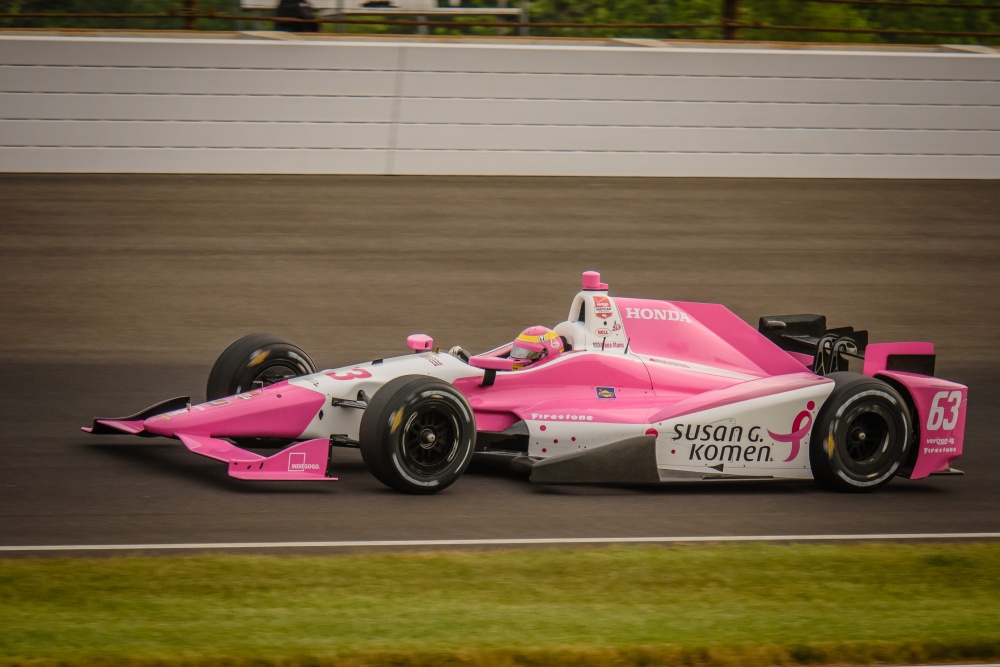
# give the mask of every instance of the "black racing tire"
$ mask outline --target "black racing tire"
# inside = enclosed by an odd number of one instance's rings
[[[233,342],[220,354],[209,375],[206,392],[209,401],[242,393],[261,386],[267,386],[294,377],[315,373],[317,368],[305,351],[287,339],[268,333],[254,333],[243,337]]]
[[[473,411],[463,394],[448,383],[432,377],[410,375],[393,379],[378,390],[363,414],[360,427],[360,450],[366,466],[379,481],[393,489],[410,494],[431,494],[444,490],[458,479],[468,466],[475,448],[475,423]]]
[[[837,383],[821,409],[810,439],[810,465],[815,479],[823,487],[840,492],[869,492],[884,486],[895,476],[908,456],[913,445],[913,431],[909,407],[903,398],[894,388],[882,381],[854,373],[844,372],[827,375]]]
[[[206,392],[209,401],[242,393],[258,387],[268,386],[287,379],[316,372],[315,364],[301,348],[285,338],[269,333],[254,333],[243,337],[230,344],[218,357],[209,375]],[[230,440],[241,447],[274,449],[287,446],[295,441],[282,438],[231,438]]]

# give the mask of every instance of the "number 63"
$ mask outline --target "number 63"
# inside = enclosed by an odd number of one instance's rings
[[[926,427],[926,431],[935,431],[941,429],[950,430],[956,427],[959,417],[959,410],[962,398],[961,391],[956,390],[950,392],[944,391],[939,392],[934,396],[928,416]]]

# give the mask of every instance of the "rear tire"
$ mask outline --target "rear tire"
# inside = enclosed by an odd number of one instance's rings
[[[380,482],[396,490],[413,494],[432,494],[447,488],[459,478],[469,465],[475,446],[475,424],[472,410],[463,394],[448,383],[431,377],[410,375],[397,378],[387,383],[376,393],[363,414],[360,427],[360,448],[365,465]]]
[[[913,433],[908,405],[896,390],[882,381],[853,373],[832,373],[828,377],[835,380],[836,386],[820,411],[810,442],[810,465],[816,481],[825,488],[845,492],[868,492],[884,486],[894,477],[909,454]]]

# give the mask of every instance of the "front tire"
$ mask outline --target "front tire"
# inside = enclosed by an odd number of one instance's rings
[[[364,412],[360,427],[360,448],[365,465],[380,482],[396,490],[413,494],[430,494],[439,492],[454,483],[468,467],[475,447],[475,424],[472,410],[463,394],[446,382],[426,376],[403,376],[386,383],[375,395]]]
[[[831,373],[828,377],[835,380],[836,386],[822,408],[810,440],[810,464],[814,477],[820,485],[833,490],[845,492],[867,492],[882,487],[894,477],[910,452],[913,433],[908,405],[896,390],[882,381],[853,373]]]
[[[269,333],[255,333],[243,337],[230,344],[220,355],[211,370],[207,384],[206,394],[209,401],[242,393],[258,387],[267,386],[295,377],[317,372],[315,365],[305,351],[287,339]]]
[[[268,333],[254,333],[243,337],[233,342],[220,354],[209,375],[206,391],[208,401],[239,394],[286,380],[291,378],[316,372],[315,364],[302,349],[287,339]],[[242,447],[277,448],[286,446],[295,441],[282,438],[230,438],[234,443]]]

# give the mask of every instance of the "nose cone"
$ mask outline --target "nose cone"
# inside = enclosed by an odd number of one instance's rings
[[[327,401],[325,394],[285,383],[280,384],[158,415],[144,421],[144,429],[150,433],[170,437],[180,433],[216,437],[298,438]]]

